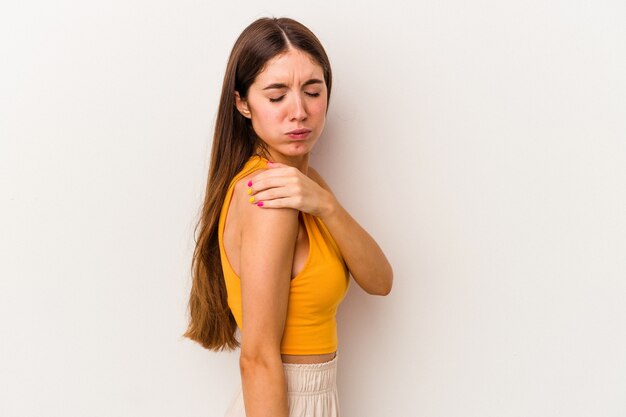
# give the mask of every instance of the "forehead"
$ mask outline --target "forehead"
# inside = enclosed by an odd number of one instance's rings
[[[311,78],[316,78],[323,79],[323,69],[308,53],[298,50],[291,49],[286,52],[278,55],[269,60],[262,71],[257,77],[256,82],[261,83],[281,81],[285,81],[300,80],[305,81]]]

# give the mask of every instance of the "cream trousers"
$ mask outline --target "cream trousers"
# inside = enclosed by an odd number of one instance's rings
[[[337,387],[336,383],[337,363],[337,353],[331,361],[315,364],[300,364],[282,363],[286,377],[289,408],[289,417],[340,417]],[[234,396],[226,413],[225,417],[246,417],[241,387]]]

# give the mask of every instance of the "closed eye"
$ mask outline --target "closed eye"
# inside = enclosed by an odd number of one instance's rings
[[[269,101],[274,103],[275,102],[279,102],[286,96],[284,95],[277,98],[269,98]],[[306,92],[304,93],[311,97],[319,97],[320,95],[320,93],[312,93]]]
[[[284,96],[284,95],[277,98],[269,98],[269,101],[272,102],[277,102],[281,101],[284,97]]]

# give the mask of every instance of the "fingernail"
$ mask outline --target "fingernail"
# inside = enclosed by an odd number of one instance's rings
[[[263,202],[261,201],[257,203],[257,206],[262,207],[263,206]]]
[[[252,185],[252,181],[249,181],[247,185],[249,186],[247,187],[251,187]]]
[[[252,189],[250,188],[247,190],[247,194],[250,195],[252,194]]]
[[[253,196],[249,198],[249,202],[252,203],[254,202],[254,196]]]

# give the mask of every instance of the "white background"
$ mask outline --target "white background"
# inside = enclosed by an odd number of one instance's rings
[[[291,16],[316,32],[330,55],[335,75],[327,128],[313,156],[313,164],[326,178],[345,207],[380,243],[394,267],[394,289],[388,297],[367,296],[354,282],[339,312],[339,389],[345,417],[626,416],[626,4],[622,1],[493,1],[331,2],[255,1],[37,1],[3,2],[0,11],[0,411],[2,417],[221,417],[239,384],[238,353],[213,353],[180,336],[185,331],[193,232],[206,182],[211,138],[223,73],[232,44],[244,27],[260,16]]]

